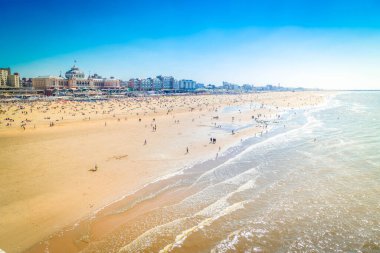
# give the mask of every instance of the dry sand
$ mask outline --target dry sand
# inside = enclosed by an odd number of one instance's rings
[[[80,219],[93,215],[95,211],[138,189],[162,176],[167,175],[202,160],[215,158],[216,154],[239,142],[243,138],[247,138],[266,131],[265,124],[255,123],[253,127],[238,131],[233,135],[225,128],[230,124],[243,125],[254,121],[251,116],[259,117],[259,121],[273,119],[286,109],[313,106],[323,102],[326,94],[314,92],[279,92],[270,93],[235,95],[213,95],[165,97],[131,98],[94,102],[48,101],[0,103],[0,248],[8,252],[22,252],[43,239],[67,226],[71,226]],[[253,107],[246,110],[223,110],[227,107],[244,105]],[[216,138],[217,144],[209,144],[210,137]],[[90,172],[96,166],[98,171]]]

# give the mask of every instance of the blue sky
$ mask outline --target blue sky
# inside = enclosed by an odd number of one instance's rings
[[[58,0],[41,1],[23,0],[0,0],[4,8],[1,16],[3,31],[0,41],[0,65],[9,67],[26,77],[51,74],[56,75],[67,70],[76,58],[80,68],[85,71],[124,79],[169,74],[179,78],[192,78],[200,82],[220,84],[223,80],[239,83],[253,83],[259,85],[269,83],[296,86],[330,88],[380,88],[380,8],[380,1],[272,1],[244,1],[240,0],[230,1],[154,1],[142,0],[138,1]]]

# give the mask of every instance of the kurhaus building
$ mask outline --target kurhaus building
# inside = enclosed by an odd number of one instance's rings
[[[105,89],[111,89],[120,87],[120,80],[113,78],[103,78],[99,75],[95,74],[86,78],[84,73],[80,71],[80,69],[74,65],[70,70],[65,73],[65,79],[60,75],[59,77],[53,76],[40,76],[32,79],[32,84],[35,89],[42,89],[46,90],[51,89],[78,89],[82,88]]]

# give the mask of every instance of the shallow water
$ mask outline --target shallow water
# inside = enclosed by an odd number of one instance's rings
[[[210,161],[187,169],[181,173],[152,184],[119,203],[117,208],[106,210],[101,214],[108,223],[95,222],[82,234],[88,234],[91,239],[83,248],[83,252],[380,252],[380,92],[352,92],[339,94],[330,100],[327,105],[316,109],[292,111],[267,135],[248,140],[215,161]],[[96,232],[109,226],[116,223],[107,236],[96,239]]]

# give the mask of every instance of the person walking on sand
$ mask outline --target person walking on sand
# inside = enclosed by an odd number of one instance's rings
[[[144,145],[147,145],[147,142],[145,138]]]
[[[186,148],[186,154],[190,153],[189,152],[189,148],[187,146]]]

